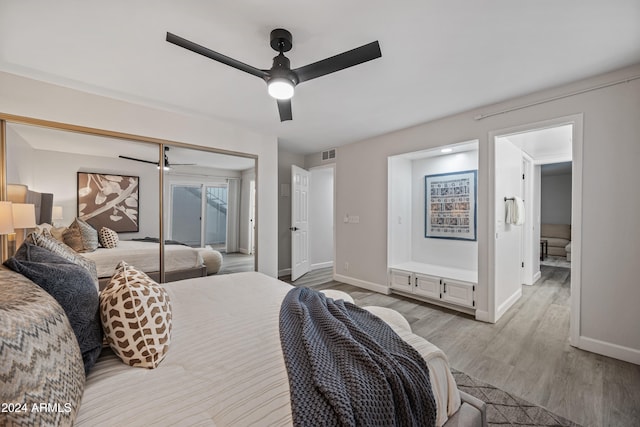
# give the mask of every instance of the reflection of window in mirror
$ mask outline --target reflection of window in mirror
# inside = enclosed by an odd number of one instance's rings
[[[165,258],[168,266],[170,250],[169,245],[186,245],[198,249],[207,267],[207,274],[219,274],[255,270],[255,217],[255,159],[181,147],[167,146],[166,151],[164,189],[165,234],[168,243],[165,247]]]

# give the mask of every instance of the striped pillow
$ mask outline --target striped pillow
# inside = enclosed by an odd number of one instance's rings
[[[48,293],[20,274],[4,269],[0,269],[0,367],[0,402],[17,405],[22,408],[24,404],[25,411],[7,412],[0,414],[0,425],[35,426],[41,425],[72,426],[79,409],[85,383],[85,375],[81,353],[74,333],[62,307]],[[33,406],[41,403],[58,404],[55,410],[33,411]]]

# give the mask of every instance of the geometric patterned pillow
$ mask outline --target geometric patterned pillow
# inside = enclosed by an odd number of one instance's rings
[[[76,418],[85,385],[85,373],[81,354],[76,337],[62,307],[45,291],[20,274],[1,268],[0,273],[0,363],[0,403],[17,404],[24,412],[0,413],[0,425],[34,425],[71,426]],[[41,402],[58,406],[46,411],[33,411],[33,404],[38,409]]]
[[[118,246],[119,240],[118,233],[106,227],[102,227],[100,230],[98,235],[99,239],[100,245],[105,248],[114,248]]]
[[[91,275],[97,288],[99,287],[96,263],[95,262],[76,253],[72,248],[50,236],[42,234],[38,234],[34,232],[29,234],[26,239],[26,241],[40,247],[47,249],[56,254],[66,259],[87,269]]]
[[[121,360],[131,366],[150,368],[156,368],[166,355],[170,345],[172,325],[171,306],[168,294],[165,289],[142,272],[122,261],[117,265],[115,274],[100,295],[100,314],[104,332],[110,347]]]

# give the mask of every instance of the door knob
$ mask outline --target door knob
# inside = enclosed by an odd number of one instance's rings
[[[291,232],[292,231],[295,231],[300,230],[296,227],[294,226],[289,228]]]

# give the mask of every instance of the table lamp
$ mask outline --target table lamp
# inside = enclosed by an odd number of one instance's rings
[[[12,203],[13,217],[13,223],[14,229],[23,229],[22,233],[16,233],[16,236],[14,252],[18,249],[26,237],[26,231],[27,229],[36,227],[35,204]]]
[[[63,207],[61,206],[53,206],[52,211],[52,220],[53,226],[56,226],[55,220],[63,220]]]
[[[7,201],[0,201],[0,235],[12,234],[14,231],[13,216],[12,203]],[[4,240],[3,236],[0,246],[0,260],[4,262],[4,249],[6,246]]]

